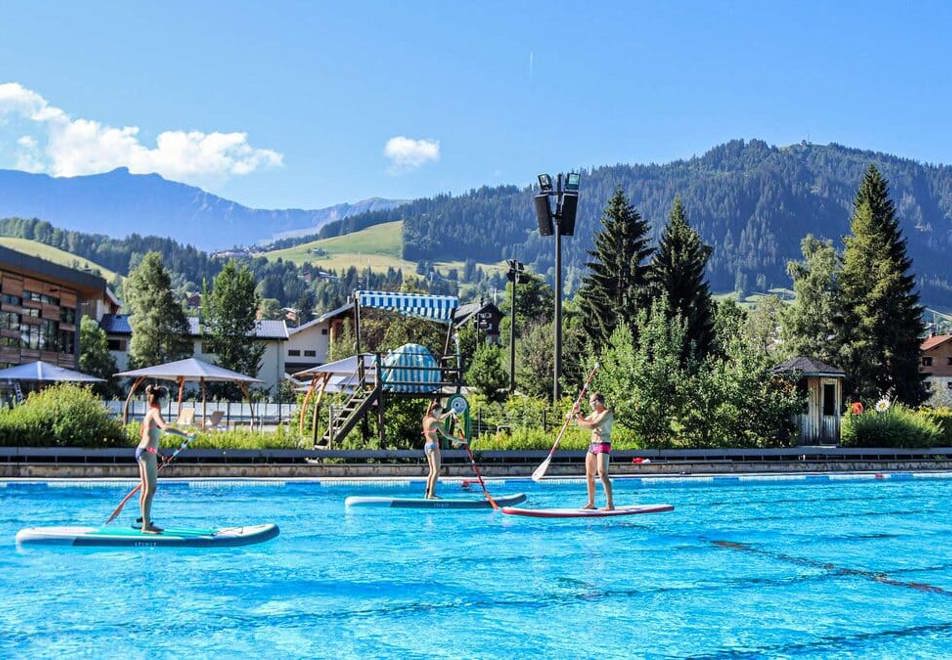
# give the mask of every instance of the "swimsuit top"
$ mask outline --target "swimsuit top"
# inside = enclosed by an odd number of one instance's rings
[[[612,411],[607,410],[601,420],[592,430],[592,442],[611,444],[611,433],[614,420]]]
[[[438,426],[439,422],[435,422],[428,427],[428,429],[425,425],[422,434],[428,443],[439,443],[439,434],[437,424]]]
[[[162,431],[154,421],[149,422],[148,435],[148,441],[144,444],[140,439],[139,447],[145,448],[150,447],[158,450]],[[147,424],[148,418],[143,421],[143,425]]]

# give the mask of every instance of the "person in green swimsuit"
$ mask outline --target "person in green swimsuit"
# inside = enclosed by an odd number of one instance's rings
[[[161,533],[162,529],[154,525],[151,519],[151,507],[157,486],[158,454],[160,438],[163,431],[186,438],[191,436],[169,426],[164,420],[161,414],[162,399],[168,394],[165,387],[149,385],[145,390],[149,407],[143,419],[140,431],[140,441],[136,449],[135,455],[139,468],[141,483],[140,493],[141,529],[143,533]]]

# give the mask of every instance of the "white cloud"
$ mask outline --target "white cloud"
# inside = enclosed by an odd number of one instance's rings
[[[427,163],[438,161],[440,157],[440,146],[439,141],[424,139],[414,139],[401,136],[396,136],[388,140],[384,149],[384,154],[391,162],[391,170],[396,171],[404,171],[418,168]]]
[[[276,151],[251,147],[244,132],[228,133],[172,130],[159,133],[154,147],[142,144],[137,126],[112,127],[91,119],[73,118],[61,109],[51,105],[41,96],[17,83],[0,84],[0,117],[11,115],[29,121],[41,138],[26,135],[18,139],[17,166],[32,171],[43,171],[58,176],[73,176],[107,171],[120,167],[128,167],[132,173],[159,173],[166,178],[193,183],[202,183],[251,173],[260,168],[282,165],[283,156]]]

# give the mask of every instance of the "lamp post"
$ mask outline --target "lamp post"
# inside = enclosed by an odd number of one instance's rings
[[[556,403],[560,397],[561,353],[562,341],[562,273],[561,236],[574,236],[574,231],[578,202],[580,179],[580,173],[572,172],[565,176],[565,184],[563,189],[563,174],[557,175],[555,189],[552,185],[552,177],[547,174],[538,175],[540,190],[534,197],[534,206],[541,237],[555,235],[555,317],[553,393],[553,402]],[[555,209],[553,212],[550,197],[555,198]]]
[[[515,335],[516,313],[516,284],[520,281],[520,276],[524,271],[524,264],[515,259],[511,259],[506,261],[510,268],[506,276],[512,284],[511,294],[510,315],[510,357],[509,380],[509,392],[512,393],[515,389]]]

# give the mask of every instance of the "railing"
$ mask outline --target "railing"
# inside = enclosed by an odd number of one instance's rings
[[[229,428],[242,425],[248,426],[253,419],[257,427],[270,427],[297,420],[298,405],[294,403],[267,403],[227,402],[207,401],[204,408],[209,417],[216,411],[222,411],[223,415],[221,423]],[[180,404],[169,401],[162,409],[163,416],[172,424],[178,418],[180,409],[195,409],[196,423],[200,424],[203,405],[201,401],[194,402],[190,401]],[[143,418],[148,407],[147,402],[132,400],[129,407],[129,421],[138,421]],[[118,419],[122,418],[123,401],[111,400],[103,402],[109,412]]]
[[[926,462],[952,463],[952,447],[907,449],[903,448],[844,448],[819,446],[769,449],[688,449],[613,451],[613,459],[622,464],[635,457],[650,458],[652,464],[733,463],[772,465],[810,462],[843,463]],[[423,450],[386,450],[222,449],[190,449],[179,456],[176,463],[227,463],[310,464],[326,459],[349,463],[425,463],[426,459]],[[0,463],[74,463],[105,464],[134,462],[133,448],[106,449],[32,447],[0,447]],[[486,464],[536,464],[548,455],[548,450],[500,450],[478,451],[478,445],[475,449],[479,462]],[[585,459],[586,451],[563,451],[556,455],[556,463],[581,464]],[[470,460],[465,450],[447,450],[441,453],[444,463],[466,463]]]

